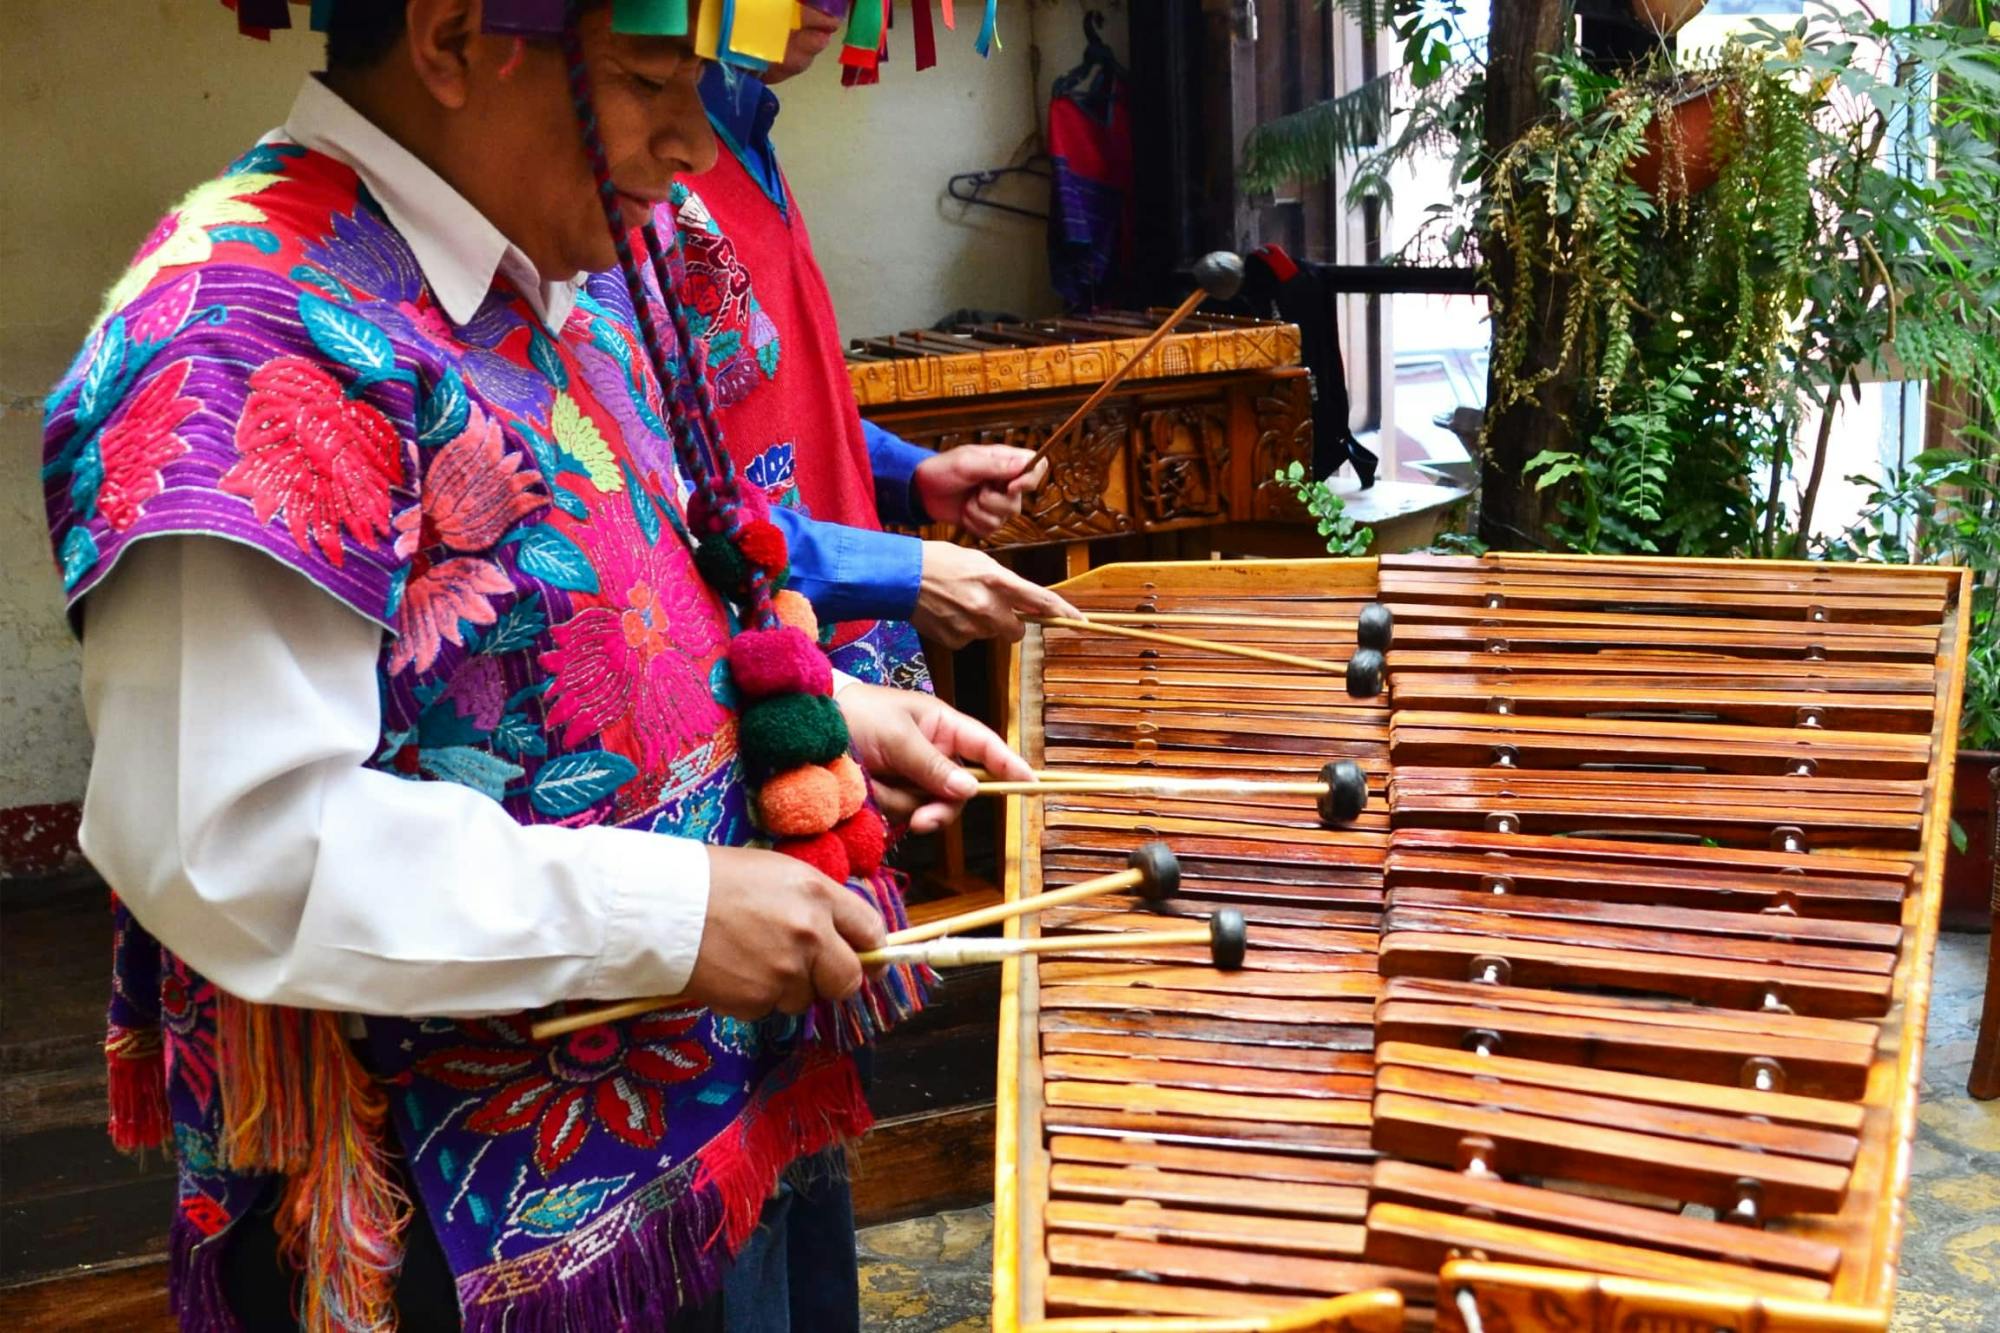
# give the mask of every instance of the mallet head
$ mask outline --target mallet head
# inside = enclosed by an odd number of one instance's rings
[[[1389,608],[1379,603],[1369,603],[1360,610],[1357,619],[1357,642],[1359,646],[1385,653],[1389,650],[1393,637],[1394,616]]]
[[[1320,773],[1321,780],[1326,784],[1326,790],[1317,799],[1317,809],[1321,822],[1328,827],[1352,822],[1366,806],[1368,791],[1367,775],[1361,766],[1351,759],[1343,759],[1325,764]]]
[[[1216,911],[1210,918],[1211,951],[1213,965],[1220,970],[1237,970],[1242,967],[1247,949],[1247,926],[1242,911],[1225,907]]]
[[[1346,670],[1346,689],[1350,696],[1359,699],[1372,699],[1382,694],[1387,660],[1380,650],[1363,647],[1357,649],[1350,658]]]
[[[1229,251],[1214,251],[1205,255],[1194,264],[1193,275],[1198,285],[1210,296],[1219,300],[1230,300],[1237,296],[1244,282],[1244,266],[1241,257]]]
[[[1141,897],[1157,907],[1178,892],[1180,883],[1180,869],[1176,856],[1164,842],[1152,841],[1134,848],[1128,857],[1128,866],[1141,872],[1142,878],[1138,891]]]

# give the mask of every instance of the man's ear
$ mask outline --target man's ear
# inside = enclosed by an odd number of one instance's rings
[[[482,15],[482,0],[409,0],[407,7],[406,52],[419,79],[438,103],[451,111],[462,109],[468,100],[473,46],[479,40]]]

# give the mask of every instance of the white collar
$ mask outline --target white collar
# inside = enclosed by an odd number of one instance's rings
[[[398,233],[404,238],[445,314],[456,324],[469,323],[501,274],[517,287],[550,332],[559,332],[573,309],[582,274],[566,281],[543,281],[530,259],[443,178],[313,76],[306,77],[281,132],[291,142],[341,161],[357,173]]]

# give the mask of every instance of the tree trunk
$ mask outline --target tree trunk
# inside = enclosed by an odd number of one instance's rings
[[[1490,546],[1507,550],[1548,546],[1547,528],[1553,511],[1548,492],[1539,492],[1523,476],[1523,463],[1545,448],[1570,449],[1572,433],[1567,419],[1577,391],[1576,367],[1564,367],[1532,399],[1487,417],[1483,454],[1479,537]],[[1498,156],[1546,112],[1540,80],[1542,56],[1561,49],[1571,17],[1570,0],[1492,0],[1485,112],[1486,150],[1490,160]],[[1537,316],[1520,374],[1524,378],[1553,363],[1561,346],[1560,329],[1566,286],[1543,275],[1533,285]],[[1483,238],[1496,292],[1510,291],[1513,280],[1513,257],[1489,238]],[[1488,402],[1494,401],[1490,378]]]

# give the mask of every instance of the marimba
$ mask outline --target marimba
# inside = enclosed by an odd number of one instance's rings
[[[1311,377],[1300,365],[1300,331],[1289,323],[1196,313],[1148,351],[1134,370],[1050,455],[1051,476],[1027,501],[1023,514],[987,542],[999,547],[1052,544],[1242,522],[1303,521],[1305,512],[1273,475],[1295,461],[1311,463]],[[1138,354],[1167,311],[1105,313],[1016,323],[962,325],[949,332],[917,331],[857,340],[850,345],[848,369],[862,414],[909,440],[938,450],[964,443],[1001,443],[1034,449],[1113,372]]]
[[[1063,587],[1086,614],[1338,662],[1351,652],[1359,608],[1379,600],[1395,614],[1386,696],[1357,701],[1336,674],[1069,629],[1035,630],[1017,653],[1015,741],[1031,764],[1071,784],[1009,807],[1009,892],[1027,894],[1103,874],[1154,838],[1174,849],[1191,909],[1239,908],[1251,928],[1244,968],[1218,973],[1195,946],[1009,962],[1002,997],[993,1326],[1116,1333],[1425,1328],[1786,1331],[1884,1329],[1893,1297],[1936,925],[1969,598],[1961,570],[1499,555],[1491,557],[1107,566]],[[1156,795],[1075,784],[1077,772],[1308,780],[1331,759],[1353,759],[1370,775],[1370,805],[1354,821],[1328,829],[1310,795]],[[1100,899],[1016,922],[1021,935],[1111,933],[1158,927],[1138,902]]]

